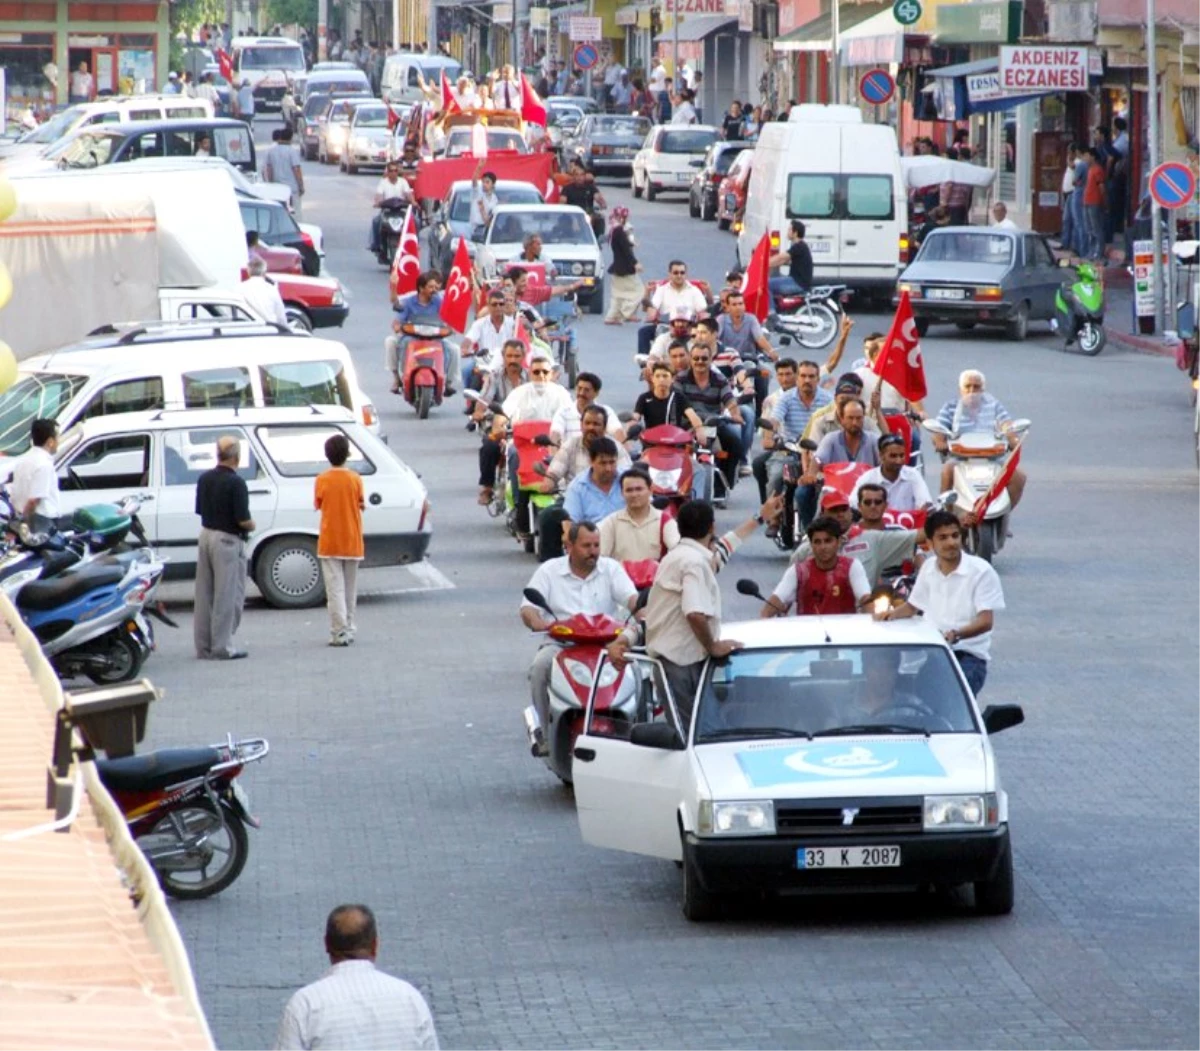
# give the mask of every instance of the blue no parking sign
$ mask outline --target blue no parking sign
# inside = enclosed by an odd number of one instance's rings
[[[870,104],[881,105],[890,101],[895,91],[895,82],[892,76],[885,70],[878,69],[869,71],[862,76],[859,83],[859,91],[860,97]]]
[[[1189,167],[1180,162],[1167,162],[1160,165],[1154,169],[1149,178],[1149,190],[1152,197],[1159,206],[1168,209],[1177,209],[1185,206],[1192,198],[1196,190],[1196,182],[1195,177]]]

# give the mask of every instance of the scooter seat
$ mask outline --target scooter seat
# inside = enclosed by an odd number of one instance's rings
[[[101,780],[108,788],[126,791],[150,791],[163,788],[175,783],[202,776],[222,759],[217,749],[207,748],[167,749],[115,760],[98,760],[96,766]]]
[[[83,595],[95,588],[118,583],[125,575],[125,570],[119,566],[100,565],[94,566],[89,565],[76,572],[67,573],[44,580],[35,580],[25,585],[17,595],[17,606],[21,609],[41,611],[51,609]]]

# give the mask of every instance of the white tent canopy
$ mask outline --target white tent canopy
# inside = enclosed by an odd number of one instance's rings
[[[934,155],[922,155],[901,158],[906,184],[909,189],[943,184],[948,182],[983,188],[990,187],[996,179],[996,173],[993,169]]]

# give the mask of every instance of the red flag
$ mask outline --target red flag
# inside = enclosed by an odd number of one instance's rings
[[[547,113],[545,105],[528,80],[524,72],[521,72],[521,117],[525,122],[539,125],[545,127],[547,120]]]
[[[232,85],[234,78],[234,74],[231,56],[227,52],[222,49],[216,49],[215,55],[219,68],[220,75],[228,82]]]
[[[1003,470],[997,477],[986,493],[978,499],[972,511],[977,521],[982,521],[990,504],[1007,488],[1019,464],[1023,436],[1016,444],[1010,453]]]
[[[387,127],[390,132],[394,131],[402,119],[400,115],[393,110],[389,102],[385,102],[387,113]]]
[[[472,264],[465,240],[460,236],[452,265],[445,282],[443,302],[440,311],[441,318],[454,330],[461,333],[465,332],[471,321],[472,291]]]
[[[771,251],[769,234],[764,233],[753,252],[748,266],[744,274],[741,289],[744,297],[746,311],[761,322],[765,320],[770,310],[769,284],[770,268],[769,264]]]
[[[416,290],[420,266],[419,245],[412,205],[405,214],[405,219],[389,278],[389,283],[393,299]]]
[[[888,382],[908,401],[920,401],[927,395],[927,388],[917,330],[908,292],[904,290],[883,347],[873,364],[873,371],[883,379]]]
[[[441,91],[441,110],[444,115],[449,115],[454,113],[461,112],[461,108],[453,94],[449,82],[443,69],[441,73],[440,81]]]

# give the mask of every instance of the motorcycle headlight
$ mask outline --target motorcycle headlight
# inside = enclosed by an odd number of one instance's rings
[[[998,824],[998,809],[995,794],[925,796],[924,800],[923,825],[925,831],[940,831],[993,828]]]
[[[404,216],[391,216],[387,219],[387,223],[390,229],[398,232],[402,230],[404,223]]]
[[[580,685],[589,688],[593,686],[594,678],[592,670],[588,665],[578,660],[568,658],[563,661],[563,666],[570,678]],[[606,688],[614,684],[619,676],[620,672],[613,664],[606,662],[604,668],[600,673],[599,680],[595,683],[598,688]]]
[[[965,469],[965,476],[970,483],[974,484],[985,483],[990,484],[994,474],[993,470],[987,464],[968,464]]]
[[[673,491],[678,487],[682,472],[682,468],[671,469],[649,468],[652,487]]]
[[[699,807],[697,831],[701,835],[734,835],[738,836],[761,835],[775,835],[774,801],[732,801],[722,802],[702,800]]]

